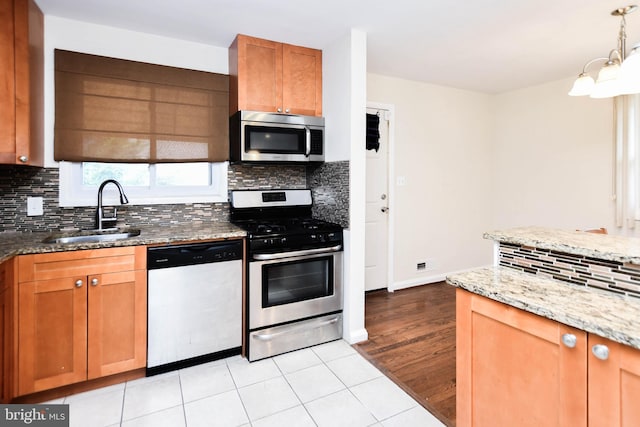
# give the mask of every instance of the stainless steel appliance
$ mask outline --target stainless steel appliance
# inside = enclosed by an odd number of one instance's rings
[[[240,353],[242,341],[242,240],[195,244],[173,245],[148,248],[147,256],[148,272],[148,333],[147,376]]]
[[[324,118],[320,117],[270,113],[251,111],[239,111],[230,118],[230,159],[234,162],[240,161],[247,162],[323,162],[325,158],[324,153]]]
[[[231,221],[247,230],[247,272],[245,350],[248,359],[252,361],[321,343],[342,338],[343,280],[343,234],[341,225],[311,218],[312,199],[310,189],[299,190],[235,191],[231,193]]]

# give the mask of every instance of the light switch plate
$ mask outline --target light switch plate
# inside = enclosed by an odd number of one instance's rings
[[[27,216],[39,216],[43,215],[43,197],[27,197]]]

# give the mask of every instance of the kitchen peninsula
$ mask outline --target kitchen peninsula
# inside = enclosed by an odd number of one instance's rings
[[[532,425],[582,426],[591,425],[639,425],[640,411],[635,403],[640,395],[640,239],[533,227],[486,233],[484,237],[495,241],[495,266],[449,276],[446,281],[457,288],[457,418],[460,425],[471,426]]]

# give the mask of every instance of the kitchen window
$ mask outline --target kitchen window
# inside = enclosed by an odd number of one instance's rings
[[[615,135],[614,182],[615,218],[616,226],[623,228],[635,229],[640,221],[640,95],[626,95],[614,98],[614,125]]]
[[[156,164],[134,163],[65,162],[60,162],[59,204],[63,207],[84,206],[95,206],[97,199],[97,191],[100,183],[107,179],[115,179],[122,184],[131,204],[207,203],[227,202],[227,178],[228,162],[220,162],[160,163]],[[114,186],[106,186],[104,192],[104,205],[119,204],[118,193]]]
[[[54,159],[60,162],[60,206],[94,206],[99,183],[113,178],[122,184],[131,204],[204,203],[227,201],[227,173],[229,153],[228,124],[229,75],[219,74],[55,49],[55,102]],[[109,205],[112,189],[105,188],[104,203]]]

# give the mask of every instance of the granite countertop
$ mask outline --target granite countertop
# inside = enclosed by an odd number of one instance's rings
[[[504,267],[489,267],[452,275],[447,277],[447,282],[452,285],[491,299],[558,322],[640,349],[640,324],[639,320],[640,300],[558,281]]]
[[[243,238],[247,235],[244,230],[228,222],[211,222],[204,224],[193,224],[170,226],[155,226],[133,227],[141,230],[141,235],[121,240],[92,243],[81,243],[65,244],[45,243],[41,242],[52,233],[46,232],[27,232],[23,233],[15,232],[0,233],[0,263],[17,255],[44,253],[113,247],[147,245],[223,239]]]
[[[522,227],[501,231],[486,232],[483,237],[499,242],[515,244],[562,252],[571,254],[640,265],[640,238],[602,234],[589,233],[585,232],[537,227]]]

